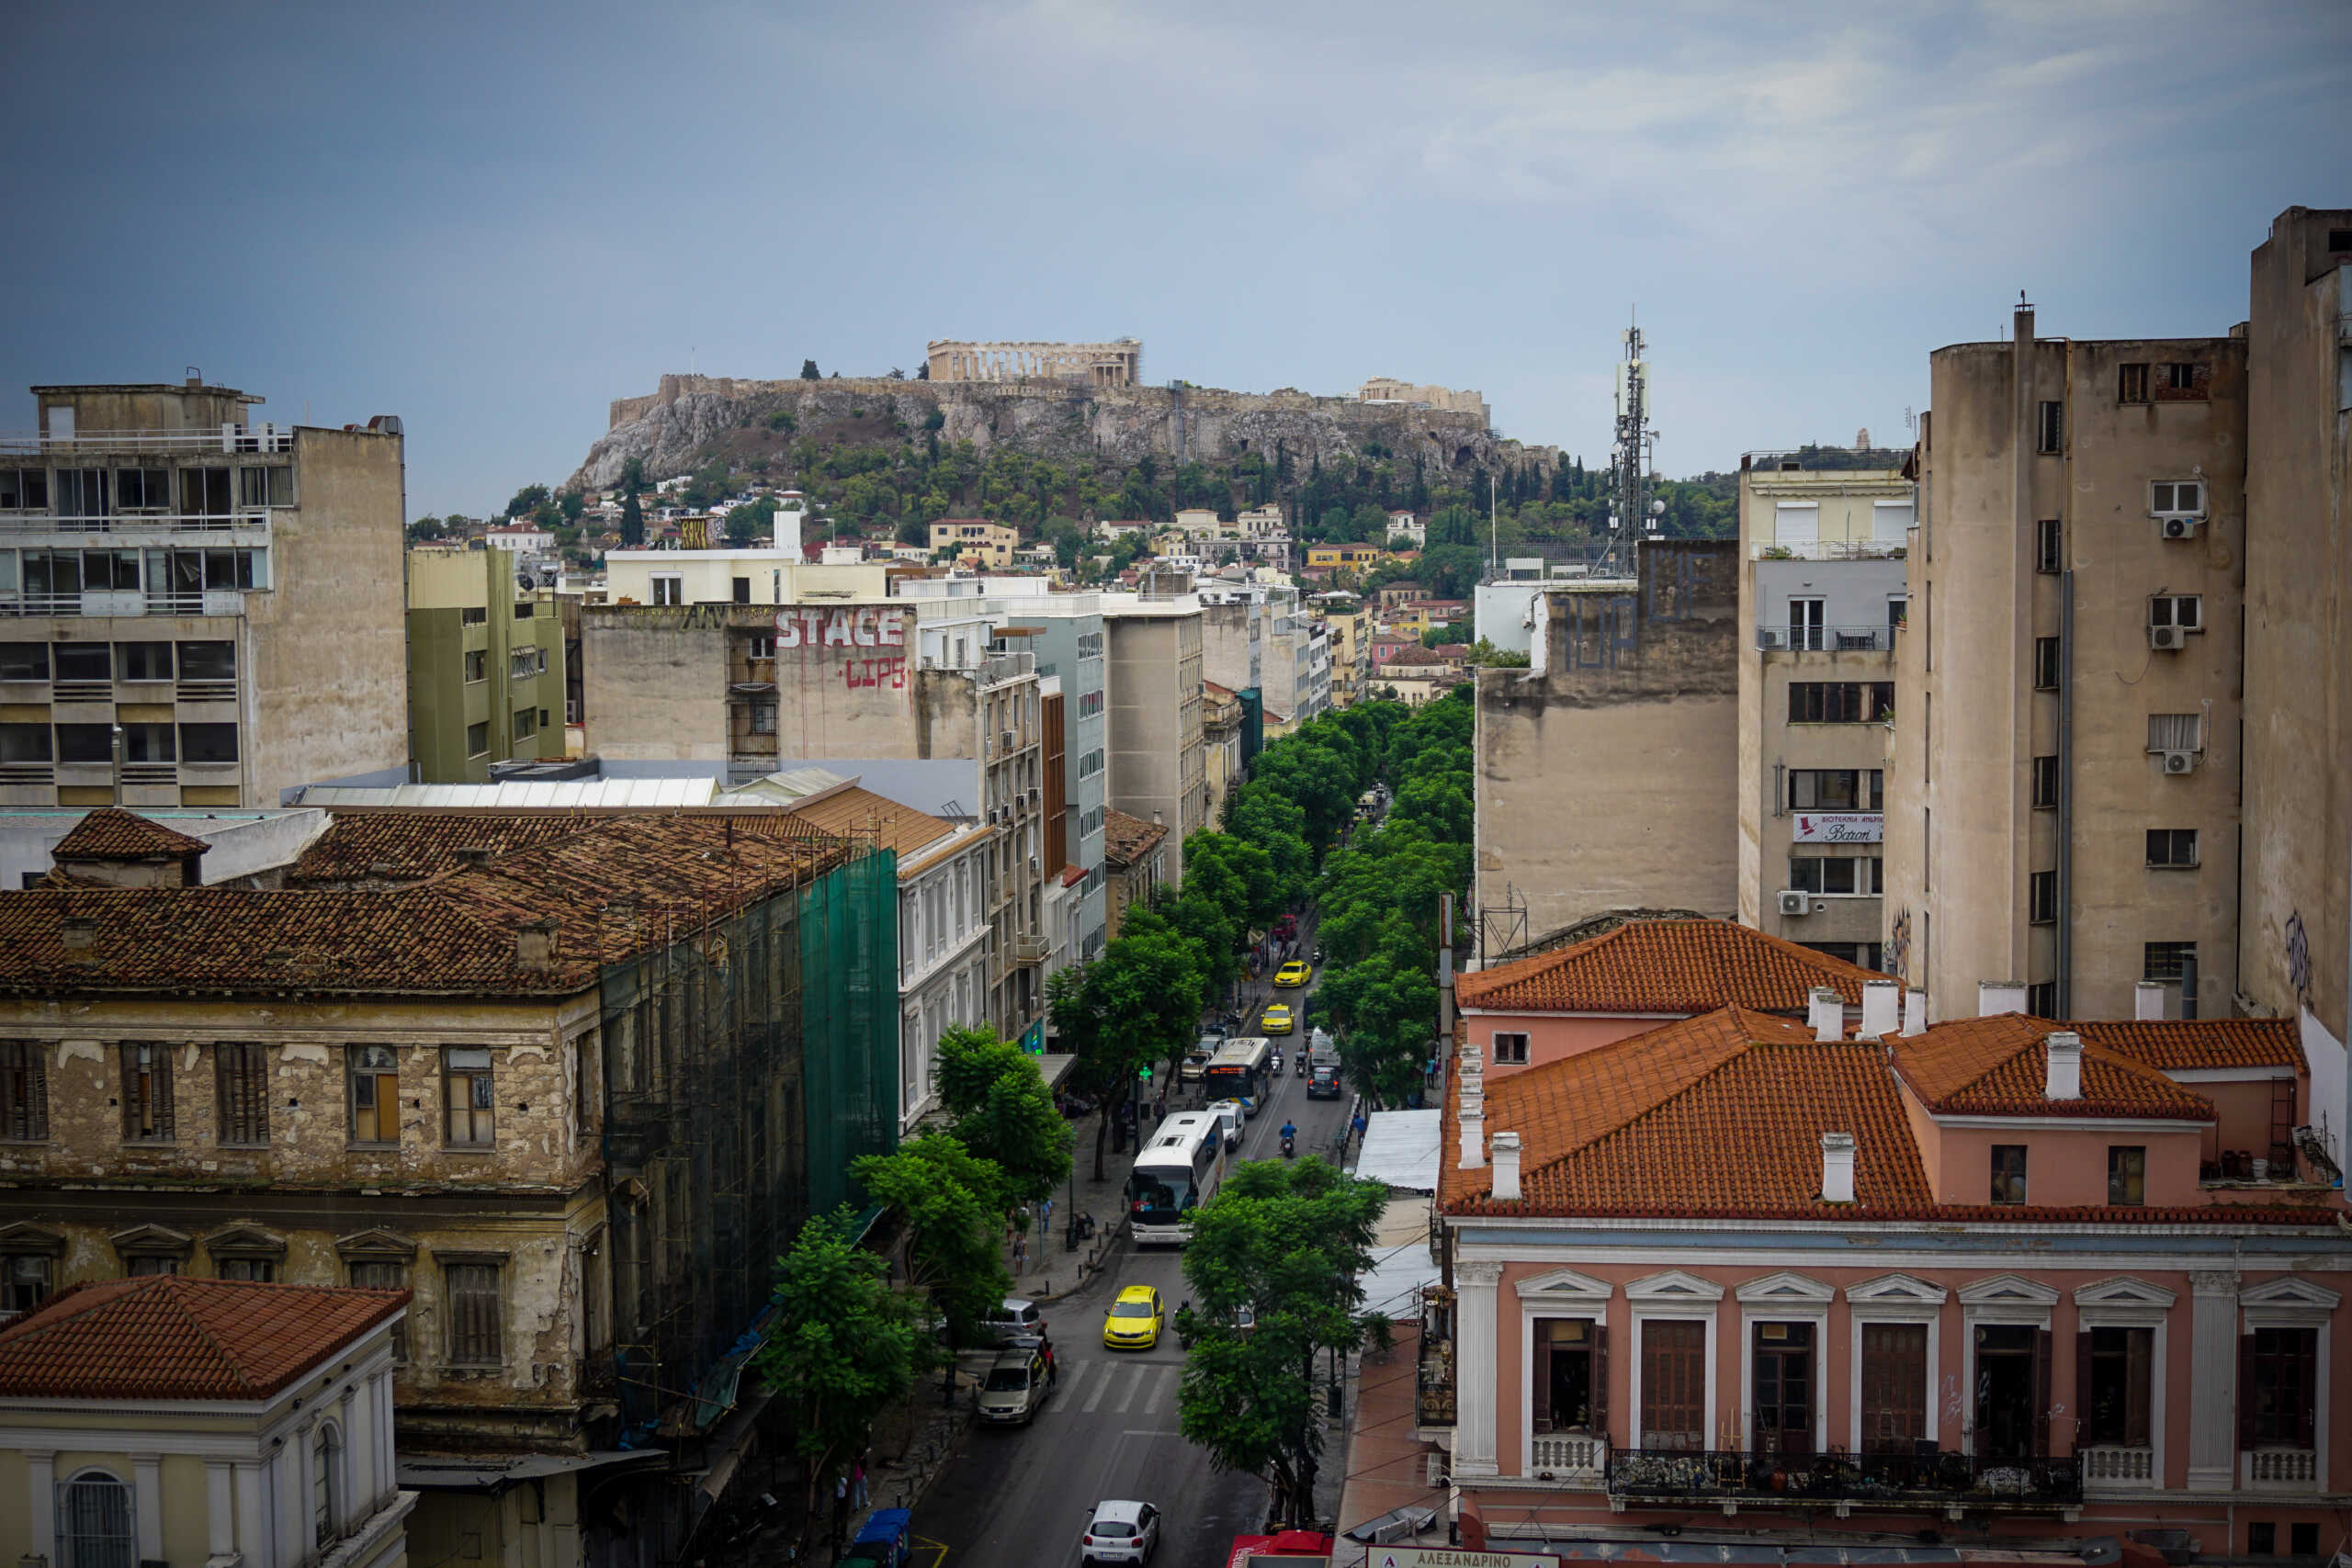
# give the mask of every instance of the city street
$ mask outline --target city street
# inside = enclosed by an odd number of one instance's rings
[[[1130,1240],[1116,1261],[1086,1290],[1046,1309],[1061,1371],[1059,1387],[1028,1428],[975,1429],[914,1517],[922,1568],[1024,1568],[1077,1563],[1079,1537],[1097,1500],[1119,1496],[1154,1503],[1166,1515],[1158,1562],[1182,1568],[1223,1562],[1233,1535],[1252,1532],[1263,1522],[1265,1490],[1254,1478],[1215,1473],[1206,1457],[1178,1434],[1177,1391],[1184,1359],[1171,1329],[1175,1309],[1186,1299],[1179,1248],[1138,1248]],[[1351,1099],[1308,1100],[1300,1078],[1288,1069],[1244,1134],[1239,1158],[1280,1158],[1278,1130],[1286,1117],[1299,1128],[1298,1153],[1329,1153],[1347,1118]],[[1172,1324],[1157,1349],[1143,1353],[1109,1351],[1100,1344],[1104,1314],[1120,1288],[1131,1284],[1156,1285],[1165,1299]],[[1278,1040],[1291,1070],[1303,1059],[1305,1031]],[[1246,988],[1253,1010],[1265,1005],[1269,988],[1257,983]],[[1270,993],[1298,1005],[1310,988]]]

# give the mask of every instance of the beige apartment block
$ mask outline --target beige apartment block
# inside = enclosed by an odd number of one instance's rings
[[[1883,469],[1806,469],[1800,458],[1766,454],[1743,462],[1740,488],[1742,643],[1738,677],[1738,919],[1747,925],[1874,970],[1880,964],[1883,925],[1880,897],[1886,726],[1893,714],[1894,632],[1904,622],[1907,593],[1903,557],[1913,518],[1914,485],[1902,472]]]
[[[400,421],[387,416],[337,430],[251,423],[257,396],[197,383],[37,387],[38,430],[0,439],[0,806],[277,807],[282,791],[329,777],[398,784],[405,774],[408,728],[401,582],[403,468]]]
[[[1740,563],[1735,541],[1645,541],[1638,548],[1635,579],[1550,585],[1543,598],[1528,668],[1477,671],[1475,908],[1479,912],[1483,959],[1611,909],[1670,908],[1726,916],[1737,907],[1739,877],[1735,800],[1737,747]]]
[[[2170,1012],[2227,1013],[2236,986],[2242,595],[2248,529],[2245,492],[2247,344],[2244,337],[2095,342],[2040,339],[2030,307],[2018,310],[2010,341],[1951,345],[1931,355],[1932,419],[1922,418],[1917,538],[1906,559],[1911,612],[1900,635],[1886,818],[1886,967],[1928,994],[1936,1017],[1965,1016],[1982,982],[2021,981],[2029,1010],[2048,1018],[2132,1016],[2138,981],[2164,981]]]
[[[2352,972],[2352,446],[2347,446],[2347,416],[2352,414],[2352,209],[2288,209],[2253,256],[2249,344],[2245,592],[2245,849],[2237,983],[2255,1008],[2301,1017],[2317,1089],[2322,1051],[2312,1030],[2324,1031],[2337,1060],[2352,1034],[2347,1010],[2347,972]],[[2333,1105],[2331,1122],[2346,1126],[2346,1106]]]
[[[1009,570],[1020,543],[1017,528],[978,519],[946,519],[930,525],[930,545],[934,555],[953,551],[961,562],[1000,571]]]
[[[1158,822],[1173,832],[1180,853],[1169,856],[1165,881],[1172,887],[1182,886],[1181,845],[1190,834],[1208,824],[1211,805],[1204,743],[1204,608],[1195,595],[1150,590],[1141,593],[1108,593],[1101,598],[1108,645],[1109,752],[1110,807],[1145,822]]]

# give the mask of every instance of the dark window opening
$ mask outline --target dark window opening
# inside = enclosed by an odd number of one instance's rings
[[[1974,1329],[1974,1450],[1980,1459],[2014,1461],[2040,1457],[2047,1453],[2047,1412],[2050,1402],[2050,1334],[2045,1330],[2017,1325],[1978,1325]]]
[[[2143,980],[2182,980],[2185,963],[2195,956],[2197,944],[2193,942],[2151,942],[2143,944]]]
[[[2146,1148],[2139,1145],[2112,1145],[2107,1150],[2108,1170],[2108,1203],[2118,1206],[2140,1206],[2145,1201]]]
[[[2266,1448],[2312,1449],[2315,1430],[2317,1329],[2311,1327],[2265,1327],[2241,1337],[2240,1450]]]
[[[1814,1451],[1813,1383],[1814,1380],[1814,1325],[1809,1323],[1760,1322],[1754,1325],[1751,1356],[1755,1451],[1763,1455],[1806,1455]]]
[[[2060,638],[2054,637],[2035,638],[2033,683],[2036,690],[2057,690],[2061,682]]]
[[[2058,518],[2047,518],[2037,521],[2036,568],[2040,573],[2057,574],[2062,569],[2062,523]]]
[[[2027,1146],[2017,1145],[1993,1145],[1990,1153],[1990,1202],[1999,1205],[2020,1205],[2027,1201]]]
[[[2059,786],[2059,760],[2054,754],[2032,758],[2032,806],[2036,808],[2054,808],[2058,805]]]
[[[2043,454],[2057,454],[2063,452],[2064,434],[2064,406],[2063,402],[2046,400],[2040,403],[2038,425],[2038,451]]]
[[[2053,923],[2057,918],[2057,886],[2055,870],[2030,872],[2029,878],[2029,919],[2030,923]]]
[[[1534,1432],[1576,1431],[1600,1432],[1605,1429],[1605,1412],[1598,1403],[1605,1388],[1604,1328],[1589,1320],[1578,1319],[1537,1319],[1534,1325],[1534,1359],[1532,1405]]]
[[[2125,363],[2119,366],[2118,402],[2123,404],[2143,404],[2150,401],[2150,366],[2145,363]]]
[[[2146,830],[2146,861],[2150,867],[2193,868],[2199,864],[2198,830],[2193,829],[2157,829]]]
[[[2078,1445],[2143,1448],[2152,1443],[2153,1329],[2147,1327],[2097,1327],[2077,1336],[2078,1400],[2082,1423]]]

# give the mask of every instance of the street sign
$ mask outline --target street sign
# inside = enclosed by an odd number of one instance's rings
[[[1367,1568],[1561,1568],[1557,1554],[1505,1552],[1395,1545],[1372,1547],[1365,1561]]]

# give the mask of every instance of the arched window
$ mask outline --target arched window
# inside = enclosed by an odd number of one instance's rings
[[[136,1568],[137,1556],[131,1487],[106,1471],[84,1471],[60,1485],[57,1512],[59,1568]]]
[[[318,1429],[312,1448],[312,1491],[315,1545],[323,1550],[341,1536],[343,1521],[340,1496],[342,1483],[343,1450],[339,1429],[332,1424],[322,1424]]]

